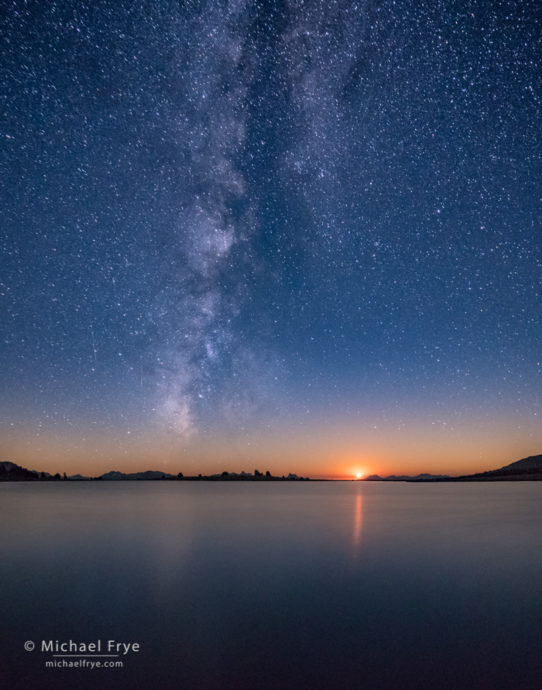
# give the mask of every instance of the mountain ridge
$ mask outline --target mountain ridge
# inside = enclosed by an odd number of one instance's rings
[[[458,482],[475,481],[542,481],[542,454],[539,455],[529,456],[494,470],[455,477],[439,478],[435,478],[425,481],[454,481]],[[421,481],[416,478],[407,481]]]
[[[0,461],[0,481],[127,481],[140,480],[229,481],[306,481],[310,479],[292,473],[280,476],[274,476],[268,471],[264,473],[255,470],[252,474],[243,471],[239,473],[225,471],[219,474],[184,476],[181,471],[176,475],[156,470],[147,470],[142,472],[124,473],[117,470],[112,470],[95,477],[87,477],[79,474],[68,476],[60,473],[52,474],[24,468],[10,461]],[[468,475],[453,476],[422,473],[415,476],[405,475],[391,475],[384,477],[376,474],[370,475],[358,481],[452,482],[457,481],[542,481],[542,454],[525,457],[497,469]]]
[[[117,470],[112,470],[95,477],[89,477],[78,474],[68,476],[64,474],[57,473],[53,475],[24,468],[10,461],[1,461],[0,466],[0,481],[130,481],[145,480],[149,481],[163,480],[186,481],[306,481],[310,479],[293,473],[280,476],[274,476],[268,471],[264,473],[255,469],[253,474],[244,472],[237,473],[225,471],[221,473],[209,475],[200,474],[192,476],[184,476],[181,471],[176,475],[162,471],[152,470],[130,473],[124,473]]]
[[[362,479],[362,481],[426,481],[434,479],[446,478],[450,475],[439,475],[427,473],[421,473],[415,476],[409,475],[395,475],[381,476],[377,474],[370,475]]]

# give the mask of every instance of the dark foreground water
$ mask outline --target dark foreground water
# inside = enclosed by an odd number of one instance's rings
[[[395,688],[533,689],[542,687],[542,483],[448,484],[123,482],[119,483],[0,483],[0,688],[233,688]],[[116,658],[100,657],[101,661],[122,660],[125,667],[95,669],[45,668],[45,661],[75,660],[40,651],[42,640],[83,642],[102,641],[102,654],[108,640],[140,643],[141,650]],[[34,652],[23,649],[27,640],[36,643]]]

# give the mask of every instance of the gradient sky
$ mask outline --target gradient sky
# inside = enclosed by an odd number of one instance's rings
[[[189,472],[266,469],[324,476],[412,471],[464,472],[492,468],[542,450],[542,277],[540,105],[542,35],[537,1],[454,2],[212,1],[177,2],[128,0],[49,2],[5,2],[2,23],[0,154],[3,259],[1,275],[2,458],[47,471],[87,472],[157,468]]]

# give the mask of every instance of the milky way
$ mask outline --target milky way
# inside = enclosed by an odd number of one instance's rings
[[[3,24],[1,152],[3,235],[1,355],[6,385],[0,402],[7,425],[31,424],[36,428],[162,429],[184,440],[211,434],[219,428],[242,434],[253,428],[345,417],[360,420],[375,415],[402,425],[416,410],[442,425],[473,415],[529,417],[541,413],[541,343],[540,24],[537,3],[351,2],[69,2],[25,3],[6,3]]]

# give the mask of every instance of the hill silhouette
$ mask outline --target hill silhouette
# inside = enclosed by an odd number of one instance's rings
[[[309,479],[292,473],[275,477],[268,471],[264,473],[257,470],[252,473],[243,472],[237,473],[224,471],[220,474],[185,476],[180,472],[176,475],[154,470],[131,473],[125,473],[113,470],[96,477],[86,477],[79,474],[70,476],[30,470],[9,461],[2,461],[0,465],[0,481],[123,481],[130,480],[201,481],[305,481]],[[406,475],[392,475],[385,477],[374,475],[367,476],[363,481],[397,481],[420,482],[481,481],[535,481],[542,480],[542,454],[524,458],[494,470],[455,477],[442,475],[420,474],[414,477]]]
[[[12,462],[0,462],[0,481],[119,481],[150,480],[155,481],[159,480],[174,481],[305,481],[309,479],[293,473],[281,476],[273,476],[268,470],[264,473],[256,469],[253,473],[242,472],[236,473],[225,471],[219,474],[190,476],[184,476],[182,471],[175,475],[160,471],[151,470],[133,473],[125,473],[113,470],[96,477],[87,477],[79,474],[70,476],[58,473],[54,475],[44,472],[40,472],[24,468]]]
[[[394,475],[382,476],[375,474],[366,477],[361,481],[426,481],[436,479],[446,478],[450,475],[435,475],[428,473],[421,473],[415,476],[409,475]]]
[[[40,474],[38,472],[24,468],[12,462],[6,461],[0,463],[0,481],[29,481],[41,479]]]
[[[434,478],[425,481],[538,481],[542,480],[542,455],[536,455],[527,457],[504,466],[498,469],[474,474],[443,478]],[[412,479],[408,481],[421,481],[418,479]]]
[[[528,471],[542,471],[542,455],[538,455],[534,456],[530,456],[505,466],[499,470],[494,471],[496,472],[512,471],[521,471],[519,472]]]

